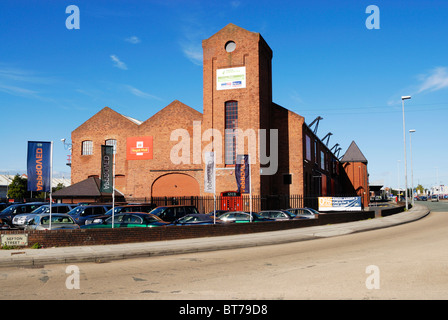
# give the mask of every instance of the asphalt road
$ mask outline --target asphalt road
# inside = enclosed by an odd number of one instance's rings
[[[190,300],[207,299],[419,299],[448,299],[448,202],[433,203],[428,201],[432,213],[421,220],[393,227],[329,238],[260,247],[124,260],[101,263],[80,263],[67,270],[68,265],[57,264],[38,267],[13,267],[0,269],[0,299],[186,299]]]

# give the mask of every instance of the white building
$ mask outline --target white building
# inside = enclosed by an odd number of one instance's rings
[[[440,197],[438,198],[443,198],[448,197],[448,186],[440,185],[439,186],[435,186],[431,187],[430,191],[431,195],[437,195]]]
[[[4,174],[0,174],[0,199],[4,199],[7,198],[7,194],[9,186],[14,178],[15,176],[16,175]],[[71,185],[71,179],[69,178],[61,177],[59,178],[53,178],[52,181],[52,187],[56,187],[59,183],[61,183],[66,187]],[[22,174],[21,177],[27,178],[27,174]]]

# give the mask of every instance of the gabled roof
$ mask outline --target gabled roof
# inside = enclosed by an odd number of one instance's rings
[[[369,162],[367,160],[354,141],[352,141],[352,142],[344,155],[340,161],[341,162],[360,162],[365,163]]]
[[[147,124],[162,120],[163,118],[172,119],[172,115],[179,115],[187,119],[192,118],[202,119],[203,114],[200,112],[183,103],[178,100],[175,100],[142,123],[143,124]]]

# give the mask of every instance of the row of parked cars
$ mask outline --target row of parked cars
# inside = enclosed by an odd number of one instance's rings
[[[51,223],[51,229],[74,229],[83,228],[87,229],[96,228],[147,227],[225,223],[240,223],[266,221],[282,221],[296,219],[312,219],[318,217],[319,212],[310,208],[300,208],[284,210],[268,210],[252,213],[240,211],[213,211],[206,214],[200,214],[195,206],[182,205],[166,206],[157,206],[145,203],[114,206],[107,204],[76,205],[70,204],[52,204],[51,209],[52,213],[50,222],[50,205],[46,203],[36,202],[35,203],[17,204],[11,205],[0,212],[0,228],[6,229],[11,228],[30,230],[41,230],[48,229]]]

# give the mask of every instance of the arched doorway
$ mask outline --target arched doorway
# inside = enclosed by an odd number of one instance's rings
[[[199,184],[195,178],[186,174],[178,173],[170,173],[165,175],[161,176],[154,181],[151,187],[151,193],[153,197],[171,197],[194,196],[200,196],[200,189]]]

